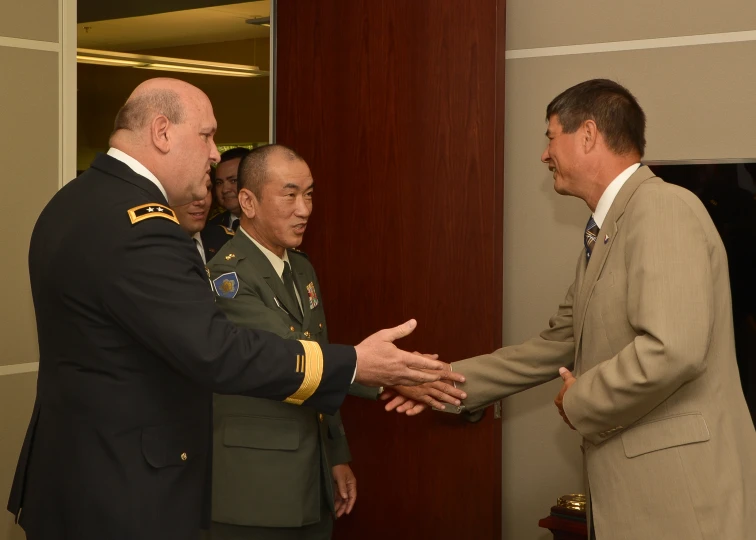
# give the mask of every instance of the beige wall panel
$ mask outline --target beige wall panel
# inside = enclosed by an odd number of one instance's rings
[[[756,42],[736,43],[569,56],[548,57],[507,61],[509,99],[515,105],[508,120],[511,136],[507,140],[509,150],[524,138],[539,154],[532,157],[536,160],[542,149],[545,108],[552,97],[573,84],[593,77],[605,77],[617,80],[626,86],[635,94],[648,117],[646,160],[721,159],[756,158],[756,144],[752,129],[756,122],[756,71],[748,68],[756,57]],[[527,154],[516,154],[506,163],[515,167],[513,161],[526,159]],[[536,124],[529,127],[525,125],[528,121]],[[530,137],[538,137],[537,145]]]
[[[756,3],[751,0],[648,0],[618,1],[570,0],[566,2],[555,0],[508,0],[507,5],[507,50],[666,37],[750,30],[756,30]]]
[[[23,374],[0,376],[0,503],[0,540],[22,540],[25,536],[21,528],[13,524],[13,516],[5,510],[7,499],[19,454],[32,412],[36,390],[37,372]]]
[[[0,64],[3,72],[0,87],[0,103],[11,105],[0,107],[0,147],[7,158],[3,164],[3,195],[0,199],[0,250],[3,254],[3,273],[7,284],[5,298],[0,307],[0,341],[3,345],[0,365],[38,361],[35,321],[29,283],[27,259],[30,236],[39,213],[58,188],[59,152],[58,69],[58,53],[0,47]]]
[[[59,42],[58,11],[59,0],[27,0],[23,1],[3,0],[0,19],[0,36],[52,42]]]
[[[504,344],[517,343],[538,333],[545,325],[573,279],[575,266],[582,246],[582,230],[591,212],[581,200],[556,195],[550,173],[539,158],[546,144],[544,111],[550,100],[567,87],[595,76],[617,79],[634,91],[649,118],[647,160],[756,158],[756,141],[751,130],[756,123],[756,72],[745,69],[756,56],[756,43],[732,44],[515,60],[507,60],[505,180],[504,197]],[[580,437],[564,426],[552,402],[560,386],[558,381],[505,400],[503,432],[503,538],[550,539],[536,527],[538,518],[545,516],[558,495],[582,489]]]

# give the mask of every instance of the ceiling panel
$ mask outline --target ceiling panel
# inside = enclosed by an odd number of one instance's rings
[[[82,23],[78,24],[78,47],[94,49],[121,51],[129,51],[196,44],[221,42],[270,37],[269,28],[245,23],[246,19],[270,16],[270,0],[243,3],[181,11],[146,16]]]

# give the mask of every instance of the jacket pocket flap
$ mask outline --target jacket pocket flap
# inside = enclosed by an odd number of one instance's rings
[[[299,446],[299,428],[297,420],[286,418],[255,417],[251,416],[243,417],[238,416],[224,418],[223,437],[223,444],[227,447],[237,447],[270,450],[297,450]]]
[[[207,453],[209,442],[209,428],[203,425],[191,424],[173,424],[169,425],[150,426],[142,428],[141,441],[142,453],[148,463],[155,468],[183,465],[199,456]]]
[[[664,418],[637,425],[621,434],[625,455],[629,458],[664,449],[689,444],[702,442],[710,440],[710,434],[705,419],[701,413],[693,413]]]

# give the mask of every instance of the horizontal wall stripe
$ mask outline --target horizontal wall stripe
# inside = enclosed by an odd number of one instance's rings
[[[39,362],[29,362],[31,363],[26,363],[3,366],[0,366],[0,376],[27,373],[34,372],[38,371],[39,367]]]
[[[8,47],[55,52],[60,52],[60,47],[59,43],[15,38],[0,36],[0,47]]]
[[[745,31],[721,33],[647,39],[562,46],[512,50],[506,51],[505,59],[518,59],[544,57],[639,50],[705,45],[742,42],[756,41],[756,30],[752,31]]]

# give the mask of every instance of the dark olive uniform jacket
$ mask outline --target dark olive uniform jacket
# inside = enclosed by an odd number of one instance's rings
[[[213,521],[235,525],[259,527],[300,527],[318,522],[321,518],[321,498],[325,497],[333,511],[333,489],[332,466],[349,462],[351,457],[340,415],[325,416],[310,408],[246,397],[216,395],[214,405]],[[304,253],[289,249],[288,256],[302,309],[293,294],[289,294],[269,260],[243,231],[239,230],[232,240],[225,244],[208,266],[218,292],[217,304],[233,322],[241,326],[271,331],[288,339],[312,340],[324,345],[328,343],[326,321],[319,284],[313,267]],[[354,384],[349,393],[373,399],[377,397],[378,390]],[[230,276],[238,282],[238,290],[233,294],[222,294],[222,283]]]

